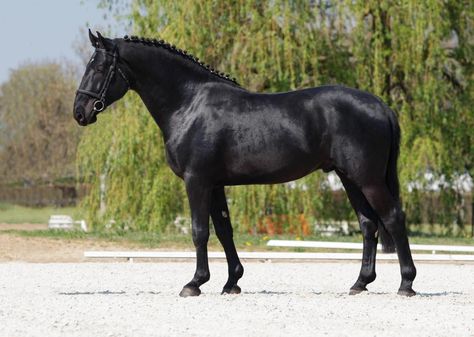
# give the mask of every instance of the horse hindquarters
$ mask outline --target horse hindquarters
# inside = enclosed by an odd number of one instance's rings
[[[399,187],[397,169],[397,161],[399,152],[400,130],[394,113],[384,106],[384,111],[387,118],[388,129],[390,137],[384,137],[389,139],[390,143],[385,146],[379,147],[379,155],[373,155],[358,159],[367,161],[359,167],[365,167],[369,169],[369,174],[360,171],[350,172],[353,180],[360,189],[368,203],[375,212],[381,221],[382,229],[389,233],[382,232],[386,243],[391,244],[390,236],[396,248],[400,265],[402,280],[398,294],[410,296],[415,294],[412,288],[412,283],[416,275],[416,269],[413,262],[407,236],[405,222],[405,215],[401,208],[399,193]],[[379,158],[384,158],[381,154],[387,154],[386,161],[380,161]],[[370,171],[371,165],[373,165],[374,170]],[[380,141],[376,137],[373,142]],[[384,170],[380,169],[383,166]]]

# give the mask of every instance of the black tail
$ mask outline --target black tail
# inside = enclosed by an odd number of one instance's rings
[[[399,181],[398,178],[397,164],[399,153],[401,133],[397,118],[394,112],[389,109],[389,113],[388,115],[391,127],[392,135],[390,152],[387,169],[386,178],[387,184],[390,191],[393,197],[398,204],[400,203]]]
[[[401,133],[397,118],[395,114],[391,109],[386,109],[391,127],[391,145],[386,174],[386,182],[391,193],[397,204],[400,204],[400,199],[399,182],[397,168],[397,164],[399,153]],[[391,253],[395,252],[395,245],[393,239],[382,224],[379,228],[380,237],[382,245],[382,251],[385,253]]]

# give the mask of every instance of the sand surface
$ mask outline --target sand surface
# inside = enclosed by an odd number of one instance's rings
[[[239,295],[219,295],[226,278],[226,263],[211,261],[211,281],[201,287],[203,294],[195,298],[179,298],[178,293],[194,272],[194,262],[132,263],[28,263],[8,262],[0,263],[0,336],[191,336],[440,336],[474,336],[474,264],[418,264],[418,275],[414,288],[420,293],[416,297],[406,298],[395,295],[399,282],[399,270],[396,264],[380,264],[377,269],[378,277],[365,295],[347,296],[348,289],[355,279],[359,269],[359,263],[245,263],[245,274],[240,283],[243,293]]]

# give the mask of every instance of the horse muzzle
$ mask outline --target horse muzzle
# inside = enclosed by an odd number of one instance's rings
[[[103,105],[98,105],[97,108],[101,108],[101,110],[96,109],[96,104],[97,102],[94,103],[94,107],[91,112],[87,114],[85,109],[83,106],[79,106],[75,108],[74,115],[75,120],[77,121],[79,125],[84,126],[94,123],[97,121],[97,113],[101,111],[105,108],[105,106],[102,102],[98,101]]]

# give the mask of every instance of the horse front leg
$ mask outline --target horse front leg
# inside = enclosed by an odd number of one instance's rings
[[[200,286],[209,280],[210,276],[208,261],[207,245],[209,237],[209,219],[211,199],[212,187],[201,181],[201,179],[193,177],[185,180],[187,193],[191,211],[192,225],[192,236],[196,251],[196,270],[193,279],[185,285],[179,295],[182,297],[193,296],[197,296],[201,294]]]
[[[225,194],[224,187],[217,187],[212,191],[211,212],[211,216],[215,229],[216,234],[224,249],[228,265],[228,279],[223,288],[222,294],[228,293],[229,294],[239,294],[241,290],[237,283],[238,281],[243,275],[244,270],[237,253],[233,239],[233,231],[230,219],[230,216]]]

